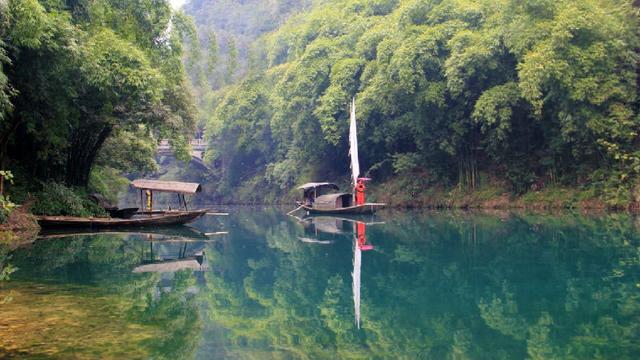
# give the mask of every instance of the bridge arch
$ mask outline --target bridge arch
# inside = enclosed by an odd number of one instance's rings
[[[208,171],[213,171],[204,161],[204,154],[207,148],[207,142],[202,139],[193,139],[190,141],[191,151],[191,160],[190,162],[202,169]],[[156,154],[160,156],[171,156],[175,157],[175,155],[168,140],[161,140],[157,148]]]

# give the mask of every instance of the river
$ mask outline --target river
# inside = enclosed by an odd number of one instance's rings
[[[579,215],[575,214],[479,213],[410,211],[400,212],[385,211],[376,216],[345,219],[323,217],[300,220],[284,215],[286,209],[238,207],[228,209],[229,216],[208,216],[192,224],[193,228],[153,229],[130,233],[72,234],[46,233],[35,244],[12,251],[9,261],[17,269],[8,281],[0,282],[0,358],[51,359],[252,359],[280,358],[285,359],[432,359],[640,359],[640,221],[630,214]]]

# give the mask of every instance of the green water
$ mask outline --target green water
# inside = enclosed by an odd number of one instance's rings
[[[640,359],[640,221],[631,215],[619,214],[594,216],[409,212],[383,213],[375,218],[359,218],[366,224],[366,244],[354,242],[352,222],[333,219],[314,219],[302,225],[279,209],[233,208],[229,217],[207,217],[192,225],[203,232],[229,231],[227,235],[214,235],[208,240],[196,231],[174,231],[151,234],[104,234],[46,238],[10,254],[9,262],[19,269],[0,285],[0,357],[59,359],[79,358],[204,359],[227,358],[249,359],[346,358],[373,359]],[[192,268],[175,271],[170,264],[187,264]]]

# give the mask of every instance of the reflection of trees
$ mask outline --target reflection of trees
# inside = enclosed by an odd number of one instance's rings
[[[41,283],[38,287],[47,288],[51,299],[69,299],[69,306],[88,306],[80,310],[90,313],[94,321],[109,323],[114,316],[122,323],[122,331],[130,332],[130,341],[137,341],[135,346],[146,357],[157,359],[192,358],[195,351],[201,328],[196,296],[187,290],[196,284],[191,271],[177,271],[171,280],[170,289],[162,289],[160,273],[133,274],[132,269],[141,263],[143,254],[139,250],[141,246],[147,246],[140,239],[110,235],[93,235],[41,240],[33,244],[30,248],[17,249],[12,260],[21,268],[12,277],[20,283],[21,279],[40,279]],[[73,339],[61,339],[51,346],[58,346],[60,351],[75,351],[81,354],[84,349],[109,353],[102,339],[96,338],[81,346],[74,344]],[[82,319],[75,319],[78,332],[95,330],[96,324]],[[89,293],[92,300],[82,301]],[[109,312],[104,309],[118,309]],[[107,346],[119,346],[115,343]]]
[[[303,230],[274,215],[258,216],[246,227],[238,223],[225,244],[224,251],[214,249],[213,273],[208,293],[211,319],[224,328],[226,355],[242,357],[260,356],[266,350],[285,353],[295,358],[526,358],[592,358],[600,356],[634,359],[640,351],[636,342],[639,328],[638,252],[640,240],[630,216],[618,214],[594,218],[575,216],[505,215],[499,216],[409,213],[388,218],[385,225],[368,229],[368,236],[376,245],[376,251],[366,255],[362,281],[362,331],[355,330],[350,284],[351,244],[348,238],[325,247],[296,240]]]

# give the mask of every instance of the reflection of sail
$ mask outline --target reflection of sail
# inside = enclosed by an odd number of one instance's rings
[[[348,233],[353,233],[353,260],[352,285],[355,320],[356,327],[360,330],[361,320],[361,282],[362,252],[375,249],[373,246],[367,243],[366,230],[367,225],[384,224],[384,222],[375,222],[362,217],[347,218],[328,216],[311,216],[301,220],[307,233],[315,233],[316,237],[321,233],[328,234],[335,236],[349,236]],[[298,237],[301,241],[311,243],[329,243],[329,241],[312,238]],[[347,223],[352,225],[352,230],[345,226]]]
[[[357,128],[356,127],[355,104],[355,98],[354,98],[351,105],[350,122],[350,129],[349,133],[350,149],[351,164],[352,176],[352,185],[355,186],[360,172],[358,154]]]
[[[360,291],[361,269],[361,251],[358,243],[358,239],[354,237],[354,249],[353,270],[352,274],[353,280],[353,293],[355,316],[355,322],[358,329],[360,329]]]

